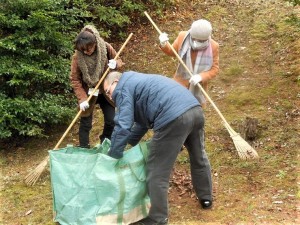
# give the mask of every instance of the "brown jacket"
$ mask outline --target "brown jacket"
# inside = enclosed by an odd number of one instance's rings
[[[211,38],[212,49],[213,53],[213,64],[210,70],[209,71],[201,72],[202,81],[201,83],[204,90],[207,90],[208,86],[208,81],[213,78],[216,77],[219,71],[219,44]],[[186,35],[187,35],[187,31],[181,31],[176,39],[173,43],[172,46],[176,50],[177,54],[182,46],[183,42],[183,41]],[[184,86],[188,88],[189,86],[189,80],[183,79],[182,76],[175,76],[176,75],[175,73],[174,77],[175,80]],[[173,52],[169,45],[165,45],[167,46],[161,47],[162,51],[171,56],[176,56]],[[192,50],[191,55],[192,53],[191,57],[193,66],[197,55],[197,51]]]
[[[78,65],[78,60],[76,52],[75,53],[72,58],[71,67],[70,77],[71,85],[76,96],[78,100],[78,104],[79,104],[88,99],[88,85],[84,82],[82,77],[82,73]],[[108,68],[107,64],[109,59],[114,59],[117,53],[114,49],[110,44],[106,43],[107,51],[107,57],[108,57],[104,71],[105,72]],[[86,117],[84,116],[89,116],[93,111],[97,98],[98,97],[93,96],[89,102],[90,107],[88,109],[81,113],[81,116]],[[123,64],[121,59],[117,59],[117,68],[120,68]],[[104,91],[102,85],[100,85],[100,93],[104,93]],[[109,102],[113,105],[113,104],[109,99],[107,96],[105,96]],[[99,77],[101,78],[103,74]]]

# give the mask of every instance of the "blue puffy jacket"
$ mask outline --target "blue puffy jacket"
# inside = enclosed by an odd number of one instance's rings
[[[188,110],[196,106],[200,106],[195,97],[184,87],[171,79],[161,75],[137,73],[137,72],[130,71],[123,73],[113,93],[112,98],[116,105],[115,126],[111,139],[111,147],[109,155],[115,158],[121,158],[125,147],[127,143],[133,145],[137,144],[147,131],[149,129],[156,131],[165,126],[169,123]]]

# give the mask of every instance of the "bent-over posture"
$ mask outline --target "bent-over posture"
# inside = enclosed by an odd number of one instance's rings
[[[112,135],[109,156],[116,158],[121,158],[125,147],[128,143],[133,146],[137,144],[149,129],[153,129],[154,133],[149,145],[149,155],[147,163],[147,185],[151,206],[148,217],[147,217],[133,224],[148,225],[168,224],[168,192],[170,175],[172,171],[175,161],[182,145],[185,145],[189,153],[191,168],[191,175],[194,188],[200,203],[204,207],[210,207],[212,200],[212,185],[210,167],[204,147],[204,116],[200,105],[196,98],[184,87],[171,79],[160,75],[145,74],[129,71],[122,74],[118,72],[113,72],[109,73],[104,82],[104,89],[108,96],[112,99],[116,106],[115,125]],[[204,205],[205,201],[209,205]]]

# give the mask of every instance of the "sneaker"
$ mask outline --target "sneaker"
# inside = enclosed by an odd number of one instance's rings
[[[149,217],[147,217],[143,219],[129,225],[166,225],[168,224],[168,220],[167,217],[164,221],[158,222],[157,222],[153,220]]]
[[[212,206],[212,201],[210,200],[209,200],[204,199],[200,200],[200,203],[203,209],[210,209]]]

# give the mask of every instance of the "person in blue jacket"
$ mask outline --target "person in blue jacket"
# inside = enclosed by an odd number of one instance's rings
[[[148,225],[160,225],[168,223],[168,197],[169,179],[176,159],[183,145],[187,148],[190,158],[192,183],[200,203],[203,208],[210,208],[212,205],[212,190],[211,171],[210,164],[205,151],[204,144],[204,117],[202,109],[196,98],[184,87],[172,79],[156,74],[145,74],[132,71],[122,73],[118,72],[112,72],[108,74],[104,81],[104,90],[115,104],[116,108],[115,119],[114,117],[115,125],[112,135],[109,156],[118,159],[123,157],[123,152],[127,144],[134,146],[137,144],[149,129],[153,129],[153,136],[149,144],[149,155],[147,163],[147,186],[151,204],[148,217],[147,217],[133,224]]]

